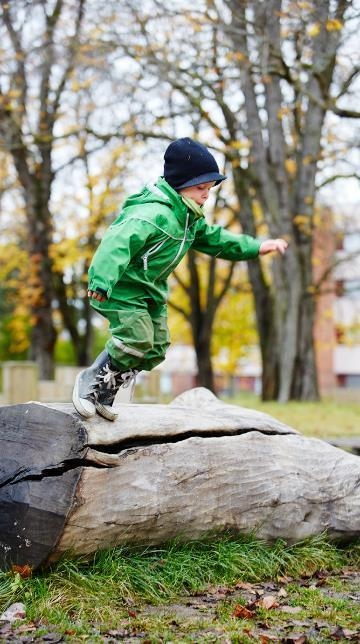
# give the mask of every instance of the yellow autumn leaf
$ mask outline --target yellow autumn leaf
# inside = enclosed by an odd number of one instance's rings
[[[287,173],[291,176],[295,176],[297,168],[297,165],[295,160],[293,159],[286,159],[285,162],[285,166]]]
[[[235,60],[237,61],[241,61],[245,60],[246,56],[241,52],[228,52],[226,55],[226,59],[229,61]]]
[[[248,139],[243,139],[241,140],[234,140],[230,142],[230,146],[232,149],[239,150],[248,150],[250,149],[252,145],[252,141]]]
[[[21,90],[17,89],[12,89],[8,92],[7,96],[11,98],[18,98],[21,94]]]
[[[291,32],[290,29],[286,28],[281,28],[281,38],[285,39],[289,36]]]
[[[307,225],[309,222],[309,217],[306,215],[298,214],[293,218],[293,222],[297,225]]]
[[[313,157],[310,155],[308,155],[304,157],[302,162],[304,166],[305,165],[309,165],[313,160]]]
[[[326,30],[330,32],[340,30],[343,28],[343,24],[340,20],[336,19],[328,19],[326,23]]]
[[[252,202],[252,208],[254,219],[256,224],[259,224],[263,222],[264,218],[264,216],[262,208],[259,200],[257,199],[253,199]]]
[[[310,37],[317,37],[321,30],[321,26],[319,22],[314,22],[316,23],[311,23],[308,27],[307,32]]]
[[[281,121],[283,117],[287,115],[291,112],[290,108],[286,106],[280,107],[277,113],[277,118]]]

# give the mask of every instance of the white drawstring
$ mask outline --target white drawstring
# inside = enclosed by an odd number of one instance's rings
[[[136,370],[130,370],[127,372],[125,372],[121,374],[121,375],[123,382],[121,386],[123,388],[128,388],[135,380],[138,373],[138,371]]]

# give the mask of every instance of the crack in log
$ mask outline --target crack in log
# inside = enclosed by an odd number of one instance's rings
[[[127,450],[156,445],[171,444],[187,440],[190,438],[214,438],[228,436],[238,436],[252,432],[257,432],[267,436],[280,435],[295,435],[291,432],[280,432],[273,430],[265,431],[254,428],[249,428],[232,431],[220,430],[209,431],[193,430],[178,435],[158,437],[159,436],[148,436],[144,438],[124,439],[110,445],[102,444],[88,444],[83,447],[89,448],[105,454],[118,454]],[[114,466],[114,464],[104,463],[87,458],[84,456],[69,459],[57,464],[45,467],[38,471],[24,468],[15,472],[5,479],[0,480],[0,489],[8,485],[14,485],[26,481],[39,481],[45,478],[61,476],[65,473],[73,469],[80,467],[93,467],[99,469],[107,469]]]
[[[108,465],[104,465],[91,460],[87,460],[83,457],[79,457],[75,458],[69,459],[55,465],[48,466],[39,471],[29,470],[27,469],[15,472],[5,480],[4,479],[0,481],[0,489],[8,485],[12,485],[26,481],[39,481],[46,477],[46,478],[61,476],[68,471],[75,469],[78,467],[94,467],[100,469],[109,467]]]
[[[117,454],[130,448],[138,448],[156,445],[168,444],[172,444],[197,437],[202,438],[215,438],[238,436],[252,432],[257,432],[267,436],[282,435],[292,435],[296,436],[299,435],[292,432],[279,432],[275,430],[270,430],[266,431],[256,428],[250,428],[231,431],[225,430],[217,430],[209,431],[193,430],[174,436],[149,436],[142,438],[124,439],[111,444],[98,444],[90,443],[85,446],[100,452],[111,454]]]

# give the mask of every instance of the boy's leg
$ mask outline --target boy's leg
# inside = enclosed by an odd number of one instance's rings
[[[170,344],[170,336],[167,321],[167,305],[155,306],[150,305],[148,310],[152,321],[154,335],[153,346],[145,355],[141,363],[141,369],[144,370],[150,371],[164,360],[166,352]]]
[[[111,336],[105,347],[105,357],[96,373],[91,373],[91,385],[87,398],[99,414],[110,420],[114,420],[118,416],[111,408],[117,392],[121,386],[127,386],[139,370],[144,357],[152,348],[154,340],[154,332],[151,318],[146,308],[129,308],[113,310],[108,309],[99,311],[110,321],[110,330]],[[86,404],[79,404],[79,391],[75,386],[73,397],[74,405],[81,415],[89,417],[94,413],[87,413]],[[89,374],[90,367],[82,377],[83,381],[90,380],[84,376]],[[85,402],[80,398],[80,403]]]
[[[121,309],[114,311],[109,311],[105,314],[110,323],[110,328],[111,338],[106,342],[105,348],[115,366],[122,370],[135,369],[139,368],[146,355],[152,350],[154,342],[154,332],[152,320],[147,309],[142,308],[140,309]]]

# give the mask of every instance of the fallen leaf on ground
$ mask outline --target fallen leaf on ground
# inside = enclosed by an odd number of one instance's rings
[[[254,611],[250,610],[244,606],[240,604],[237,604],[234,609],[232,616],[243,619],[251,619],[254,615]]]
[[[286,613],[291,614],[295,614],[300,612],[303,610],[302,607],[296,606],[292,606],[284,605],[279,607],[279,610]]]
[[[18,602],[9,606],[0,617],[0,621],[7,621],[12,623],[18,620],[25,619],[26,615],[25,604]]]
[[[104,635],[108,635],[112,637],[119,638],[126,637],[130,635],[130,631],[129,631],[125,629],[115,630],[117,629],[112,629],[105,632]]]
[[[17,573],[19,574],[21,578],[27,578],[31,576],[32,574],[32,568],[30,565],[26,564],[23,566],[19,566],[14,564],[11,569],[12,573],[16,574]]]
[[[251,638],[254,638],[255,637],[253,633],[250,629],[246,628],[244,628],[243,631],[244,634]]]
[[[137,617],[137,613],[134,611],[128,609],[128,611],[127,611],[129,616],[132,618],[136,618]]]
[[[28,624],[24,624],[15,629],[17,634],[22,633],[33,631],[37,629],[37,627],[34,623],[30,623]]]
[[[347,639],[347,640],[359,642],[360,638],[360,631],[354,631],[338,626],[330,635],[331,638],[337,640]]]
[[[285,576],[285,575],[283,576],[278,576],[277,578],[278,582],[283,583],[288,583],[294,580],[293,579],[293,578],[289,576]]]
[[[271,595],[267,595],[256,601],[256,605],[263,608],[268,609],[275,608],[279,606],[279,604],[275,596]]]
[[[256,592],[253,587],[252,584],[245,582],[237,582],[235,586],[236,589],[241,589],[246,590],[253,594],[256,594]]]
[[[278,596],[281,597],[287,597],[288,595],[288,594],[284,588],[281,588],[278,592]]]
[[[306,635],[302,634],[294,634],[282,639],[281,642],[283,644],[305,644],[308,640]]]
[[[267,635],[260,635],[260,640],[261,644],[267,644],[267,642],[274,641],[279,642],[279,638],[277,636],[271,635]]]
[[[342,572],[341,577],[344,576],[346,577],[351,576],[355,576],[353,575],[357,572],[350,568],[343,568],[341,572]]]

